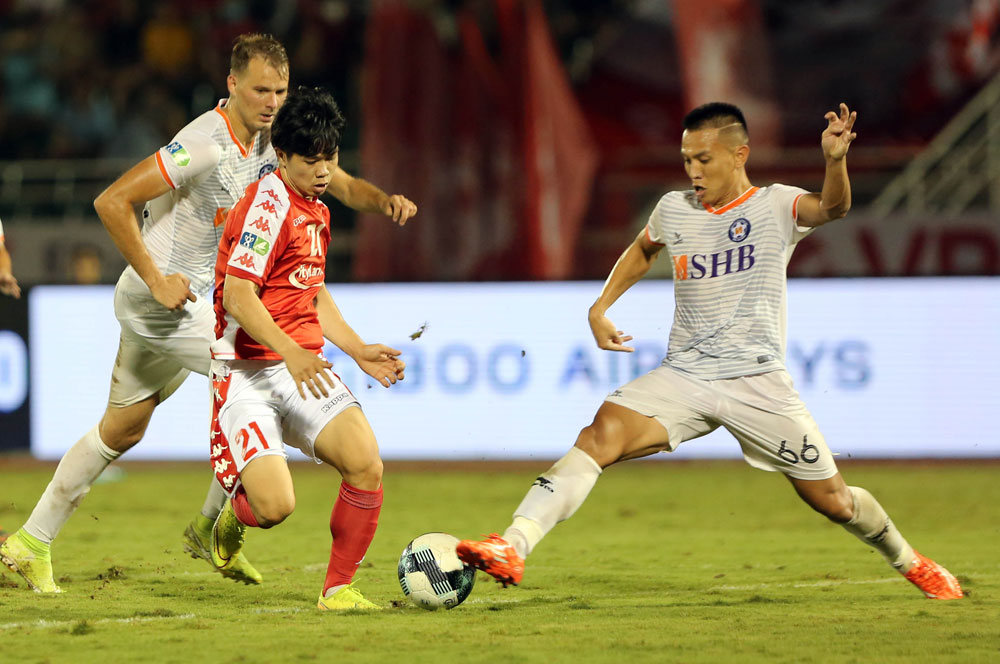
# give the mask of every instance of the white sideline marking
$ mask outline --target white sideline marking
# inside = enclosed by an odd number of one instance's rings
[[[108,618],[91,621],[87,620],[51,621],[42,619],[30,622],[10,623],[0,624],[0,629],[13,629],[25,627],[50,628],[68,627],[85,622],[91,625],[97,625],[114,623],[123,624],[129,624],[159,621],[192,619],[198,616],[192,613],[186,613],[170,616],[138,616],[126,618]]]
[[[727,585],[713,586],[707,590],[754,590],[758,589],[790,587],[795,588],[820,587],[844,585],[861,585],[891,583],[898,583],[899,579],[891,577],[885,578],[866,580],[832,580],[804,583],[800,582],[796,583],[765,583],[745,585]]]

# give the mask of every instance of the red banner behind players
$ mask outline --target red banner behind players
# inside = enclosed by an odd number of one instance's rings
[[[366,77],[363,95],[362,169],[366,176],[409,194],[420,207],[420,217],[402,229],[393,229],[380,218],[362,218],[353,273],[357,280],[444,280],[562,278],[570,273],[579,227],[588,202],[598,154],[549,36],[545,18],[538,3],[495,0],[500,52],[494,57],[489,53],[480,27],[469,13],[459,17],[459,42],[451,48],[444,44],[427,16],[399,2],[380,3],[369,22],[366,49]]]

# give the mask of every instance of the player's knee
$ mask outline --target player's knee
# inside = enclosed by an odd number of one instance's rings
[[[292,514],[295,508],[295,498],[294,494],[277,494],[260,501],[258,505],[254,505],[254,514],[261,528],[269,528],[279,524]]]
[[[367,463],[351,470],[343,473],[343,479],[348,484],[356,488],[368,491],[376,491],[381,484],[383,472],[383,461],[377,456]]]
[[[623,428],[620,422],[614,418],[599,416],[589,425],[581,431],[574,445],[588,454],[602,467],[612,464],[621,457],[621,437]]]

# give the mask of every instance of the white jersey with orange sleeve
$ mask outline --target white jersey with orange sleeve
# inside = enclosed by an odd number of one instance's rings
[[[143,240],[155,263],[165,274],[182,273],[190,279],[192,292],[199,297],[209,297],[213,284],[215,259],[225,214],[242,195],[247,186],[276,168],[276,156],[270,144],[269,130],[259,132],[249,147],[245,147],[236,137],[224,109],[227,100],[221,100],[216,108],[201,115],[179,131],[170,143],[156,152],[154,156],[161,175],[172,190],[147,203],[143,211]]]
[[[752,188],[719,210],[700,204],[692,191],[672,191],[661,198],[645,226],[648,239],[666,246],[673,262],[675,313],[664,364],[700,379],[712,380],[759,374],[784,368],[786,337],[786,266],[797,243],[812,231],[797,224],[797,203],[806,190],[779,184]]]
[[[216,340],[211,346],[213,358],[219,360],[282,360],[281,356],[251,337],[223,306],[223,289],[227,274],[250,280],[259,287],[259,297],[276,324],[303,348],[320,352],[324,344],[322,332],[314,302],[320,288],[324,288],[326,253],[330,238],[330,216],[328,207],[317,199],[308,199],[291,190],[277,172],[268,175],[249,187],[245,194],[228,215],[219,248],[215,271],[214,303],[216,316]]]

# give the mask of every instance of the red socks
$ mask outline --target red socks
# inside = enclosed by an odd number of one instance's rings
[[[239,521],[248,526],[258,527],[259,524],[252,512],[245,490],[240,486],[231,500],[232,507],[235,514]]]
[[[349,584],[366,553],[375,534],[383,498],[383,491],[381,486],[373,492],[359,489],[342,482],[339,494],[332,511],[330,525],[333,541],[330,560],[324,586],[324,594],[330,587]]]

